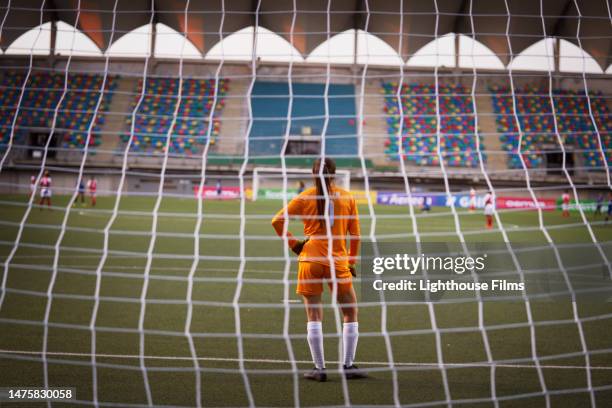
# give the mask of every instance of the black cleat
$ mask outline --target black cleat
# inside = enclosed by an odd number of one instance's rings
[[[304,378],[310,380],[318,382],[326,382],[327,380],[327,375],[325,369],[323,369],[313,368],[310,372],[304,373]]]
[[[360,369],[355,365],[348,366],[344,365],[343,368],[345,377],[347,380],[368,378],[366,377],[368,377],[367,373],[366,373]]]

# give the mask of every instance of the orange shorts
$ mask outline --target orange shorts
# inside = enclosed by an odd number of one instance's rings
[[[329,266],[311,262],[299,262],[298,271],[298,281],[296,293],[302,295],[320,295],[323,291],[323,280],[326,280],[330,290],[334,289]],[[350,291],[352,287],[352,276],[349,270],[343,271],[336,270],[337,284],[337,289],[338,293],[344,293]]]

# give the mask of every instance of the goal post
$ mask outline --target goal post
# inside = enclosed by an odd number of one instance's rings
[[[300,169],[294,168],[286,170],[284,176],[282,169],[277,167],[257,167],[253,169],[252,190],[252,202],[262,198],[277,198],[282,199],[282,193],[281,189],[283,184],[283,177],[286,177],[288,186],[293,186],[287,188],[288,196],[293,189],[297,193],[297,188],[293,185],[300,181],[309,182],[313,177],[311,169]],[[349,170],[336,170],[335,180],[338,185],[347,190],[350,190],[351,175]],[[267,189],[273,194],[264,195],[260,193]]]

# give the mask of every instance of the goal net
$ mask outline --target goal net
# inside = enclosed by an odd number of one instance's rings
[[[0,0],[0,406],[10,389],[74,389],[73,400],[22,401],[24,405],[119,407],[164,406],[565,406],[604,407],[612,405],[611,277],[612,237],[612,119],[610,115],[612,17],[608,1],[380,1],[86,1]],[[335,183],[352,193],[359,216],[362,244],[355,280],[360,331],[355,363],[369,377],[352,383],[343,373],[343,314],[336,298],[338,279],[323,294],[323,332],[328,384],[312,384],[302,376],[312,369],[303,301],[296,293],[298,261],[284,239],[279,239],[269,222],[302,189],[324,179],[323,169],[312,170],[318,158],[333,158],[337,167]],[[291,220],[287,230],[300,240],[305,238],[301,222]],[[407,290],[415,278],[435,289]],[[405,256],[426,266],[411,274]],[[450,258],[451,271],[435,271],[442,259]],[[485,258],[486,272],[478,271],[476,260]],[[326,228],[334,223],[326,205]],[[442,288],[451,281],[464,286]]]

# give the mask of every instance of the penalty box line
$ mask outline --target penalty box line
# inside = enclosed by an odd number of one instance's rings
[[[443,365],[450,368],[475,368],[490,367],[528,369],[533,369],[536,365],[530,364],[492,363],[485,362],[471,363],[445,363]],[[138,355],[120,354],[95,354],[95,358],[128,359],[137,359],[183,361],[193,361],[193,357],[173,356]],[[197,357],[198,361],[221,362],[241,362],[275,364],[290,364],[291,360],[279,359],[265,359],[247,358],[243,359],[218,357]],[[595,366],[567,365],[540,365],[542,369],[579,370],[587,369],[601,371],[612,371],[612,366]],[[66,352],[45,352],[46,356],[63,357],[76,357],[91,358],[94,354],[88,353]],[[437,369],[441,365],[437,363],[399,362],[394,362],[394,366],[415,367],[429,367]],[[15,350],[0,349],[0,354],[41,356],[43,353],[39,351]],[[359,365],[378,366],[388,366],[389,362],[381,361],[359,361]],[[311,364],[312,360],[296,360],[295,363],[302,364]]]

